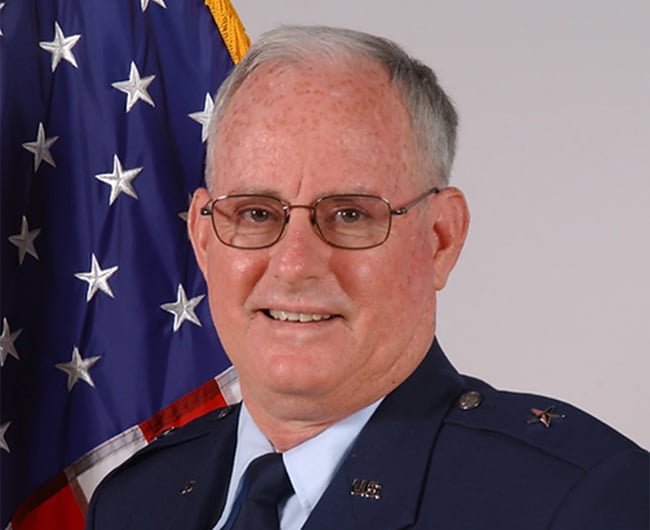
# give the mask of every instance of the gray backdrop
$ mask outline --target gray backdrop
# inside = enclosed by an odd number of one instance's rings
[[[650,447],[650,178],[650,3],[645,0],[550,0],[542,3],[522,0],[493,0],[489,2],[396,0],[232,0],[253,40],[262,32],[283,23],[342,25],[388,36],[433,67],[457,105],[461,117],[460,146],[452,182],[466,192],[473,218],[466,248],[446,290],[440,296],[438,337],[458,368],[465,373],[480,376],[500,388],[544,393],[572,402],[603,419],[646,447]]]

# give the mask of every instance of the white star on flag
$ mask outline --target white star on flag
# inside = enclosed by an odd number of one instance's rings
[[[202,111],[192,113],[187,116],[201,124],[202,128],[202,142],[205,142],[207,140],[209,129],[209,125],[214,106],[213,101],[209,93],[206,93],[205,98],[204,107]]]
[[[123,192],[136,199],[139,198],[131,183],[140,173],[144,167],[133,168],[135,169],[124,170],[120,160],[115,153],[113,160],[113,173],[95,174],[95,178],[111,186],[111,191],[109,199],[109,205],[112,205],[116,198]]]
[[[177,291],[177,298],[175,302],[165,303],[160,306],[162,309],[174,315],[173,331],[176,332],[185,321],[189,321],[200,327],[202,326],[200,321],[196,315],[194,309],[206,295],[200,295],[188,300],[183,285],[179,283]]]
[[[113,274],[117,271],[119,267],[115,266],[102,270],[94,253],[91,256],[91,269],[88,273],[81,272],[75,274],[75,277],[81,280],[88,282],[88,287],[86,300],[88,303],[99,289],[114,299],[113,293],[108,283],[108,281]]]
[[[141,2],[141,6],[142,12],[145,12],[149,5],[150,1],[152,1],[166,9],[166,6],[164,0],[140,0]]]
[[[129,80],[111,83],[113,87],[127,94],[126,105],[127,114],[140,99],[148,103],[153,107],[156,107],[147,89],[156,76],[152,75],[142,78],[137,67],[132,60],[130,67]]]
[[[2,11],[6,4],[7,3],[4,2],[0,3],[0,12]],[[1,28],[0,29],[0,37],[4,36],[3,35],[3,32]]]
[[[8,453],[10,453],[10,449],[6,441],[5,435],[7,431],[11,424],[11,422],[7,422],[1,425],[0,426],[0,448],[4,450]]]
[[[46,138],[45,130],[42,122],[39,122],[37,137],[34,142],[28,142],[21,144],[24,148],[34,154],[34,172],[37,172],[42,161],[45,161],[53,167],[57,167],[50,152],[51,146],[59,139],[58,135],[50,138]]]
[[[84,360],[80,355],[78,347],[74,346],[71,360],[66,363],[57,363],[54,367],[68,374],[67,386],[68,393],[80,379],[84,381],[92,387],[96,386],[95,385],[89,373],[90,368],[102,358],[100,356],[90,357]]]
[[[6,318],[3,318],[3,326],[2,333],[0,336],[0,367],[3,366],[9,354],[19,361],[19,356],[15,347],[14,343],[17,338],[21,334],[22,330],[20,329],[12,333],[8,322]]]
[[[50,41],[43,41],[39,42],[39,46],[52,54],[51,63],[51,71],[54,72],[62,59],[66,60],[76,68],[78,67],[75,57],[72,52],[72,48],[76,45],[81,36],[80,34],[70,36],[66,37],[57,21],[54,22],[54,40]]]
[[[19,264],[22,265],[26,254],[28,254],[38,260],[39,258],[34,246],[34,241],[39,234],[41,230],[37,229],[29,232],[28,219],[23,215],[21,230],[20,234],[13,235],[8,238],[11,243],[18,247],[18,254]]]

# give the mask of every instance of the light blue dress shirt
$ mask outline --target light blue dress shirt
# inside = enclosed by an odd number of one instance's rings
[[[283,460],[295,493],[280,508],[280,530],[299,530],[307,520],[357,436],[381,402],[381,399],[331,426],[316,436],[283,453]],[[257,457],[270,452],[275,452],[275,448],[255,424],[246,406],[242,403],[237,432],[237,442],[231,477],[224,510],[213,530],[221,530],[226,522],[241,488],[241,480],[249,463]]]

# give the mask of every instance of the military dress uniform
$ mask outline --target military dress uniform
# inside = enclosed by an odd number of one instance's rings
[[[603,423],[567,403],[545,397],[500,391],[477,379],[460,375],[450,364],[436,341],[416,371],[384,400],[362,430],[304,526],[305,530],[413,529],[474,530],[648,530],[650,513],[650,458],[647,452]],[[210,530],[219,518],[225,502],[236,445],[239,405],[212,412],[169,434],[160,437],[112,473],[100,484],[89,506],[87,522],[88,530],[129,529]]]

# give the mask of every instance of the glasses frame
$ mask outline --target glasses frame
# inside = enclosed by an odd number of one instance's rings
[[[348,250],[363,250],[377,247],[385,243],[390,235],[393,216],[402,216],[406,214],[415,206],[429,197],[441,191],[439,187],[433,187],[401,207],[393,209],[388,199],[380,196],[365,194],[343,194],[327,195],[319,198],[310,204],[292,204],[284,201],[274,196],[262,194],[226,194],[214,198],[210,198],[200,210],[200,215],[210,217],[214,233],[220,242],[229,247],[244,250],[258,250],[268,248],[280,241],[286,232],[292,209],[305,209],[310,210],[310,221],[316,233],[321,240],[332,247]],[[346,197],[379,199],[387,205],[389,213],[388,224],[385,237],[378,243],[361,247],[349,247],[336,244],[328,240],[323,233],[316,219],[316,209],[323,200],[342,198]],[[245,247],[226,242],[221,237],[217,229],[213,213],[215,204],[227,198],[244,198],[246,197],[257,197],[274,200],[281,204],[284,215],[284,222],[281,230],[276,238],[271,242],[261,246]]]

